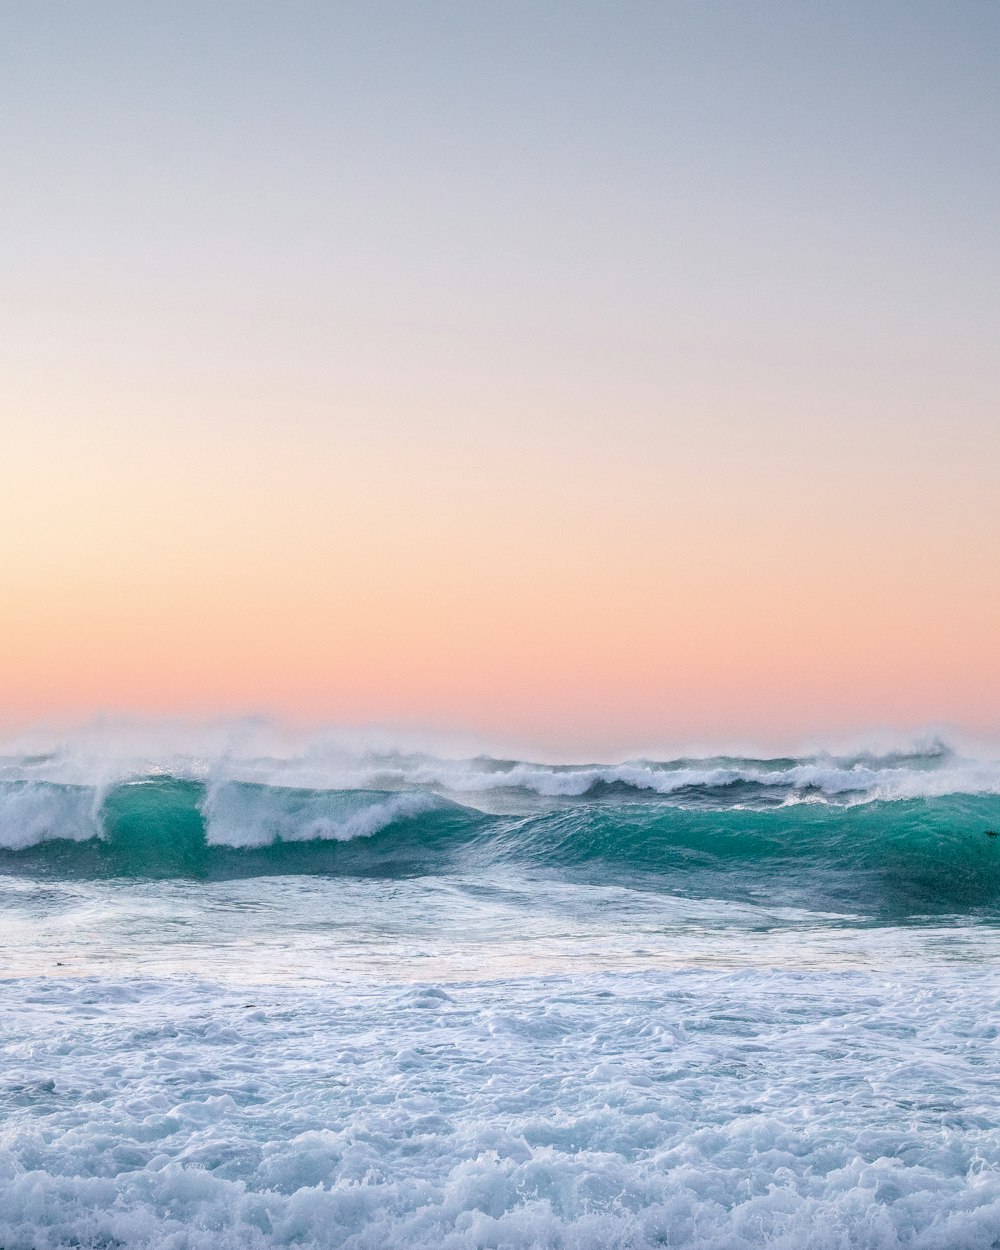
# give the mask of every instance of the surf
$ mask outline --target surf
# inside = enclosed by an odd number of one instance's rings
[[[64,877],[221,878],[281,875],[398,876],[458,874],[487,884],[498,868],[584,881],[603,881],[698,898],[780,900],[789,906],[889,917],[975,913],[988,918],[1000,911],[1000,795],[968,794],[845,801],[842,794],[799,793],[780,802],[745,780],[678,788],[664,795],[605,781],[577,795],[523,797],[508,810],[490,810],[473,802],[470,794],[415,784],[389,789],[322,789],[164,774],[134,778],[102,787],[22,778],[0,781],[0,872]]]

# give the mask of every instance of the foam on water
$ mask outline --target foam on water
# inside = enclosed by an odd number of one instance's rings
[[[1000,979],[977,969],[913,973],[894,985],[861,973],[810,975],[771,972],[642,974],[381,989],[255,990],[251,995],[204,983],[31,982],[6,986],[2,1015],[6,1060],[1,1081],[10,1112],[0,1136],[0,1242],[6,1246],[337,1247],[562,1247],[595,1250],[665,1246],[728,1250],[767,1246],[948,1250],[991,1247],[1000,1235],[1000,1153],[995,1104]]]

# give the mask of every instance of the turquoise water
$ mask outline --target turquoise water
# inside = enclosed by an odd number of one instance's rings
[[[999,1033],[1000,1029],[1000,766],[935,748],[911,754],[766,760],[721,758],[581,766],[391,753],[88,755],[77,748],[0,761],[0,1059],[0,1246],[105,1246],[788,1247],[991,1247],[1000,1245]]]

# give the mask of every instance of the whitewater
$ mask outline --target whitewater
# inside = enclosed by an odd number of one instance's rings
[[[0,756],[0,1247],[349,1248],[643,1250],[647,1247],[986,1250],[1000,1246],[1000,762],[935,741],[903,750],[751,758],[735,755],[563,765],[314,738],[288,748],[232,735],[185,744],[121,735],[12,744]]]

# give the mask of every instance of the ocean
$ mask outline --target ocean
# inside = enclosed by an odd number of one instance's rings
[[[510,1250],[634,1248],[986,1250],[1000,1246],[1000,764],[934,744],[909,751],[769,759],[721,757],[571,766],[314,743],[293,749],[97,750],[78,741],[0,758],[0,1248],[96,1247]]]

